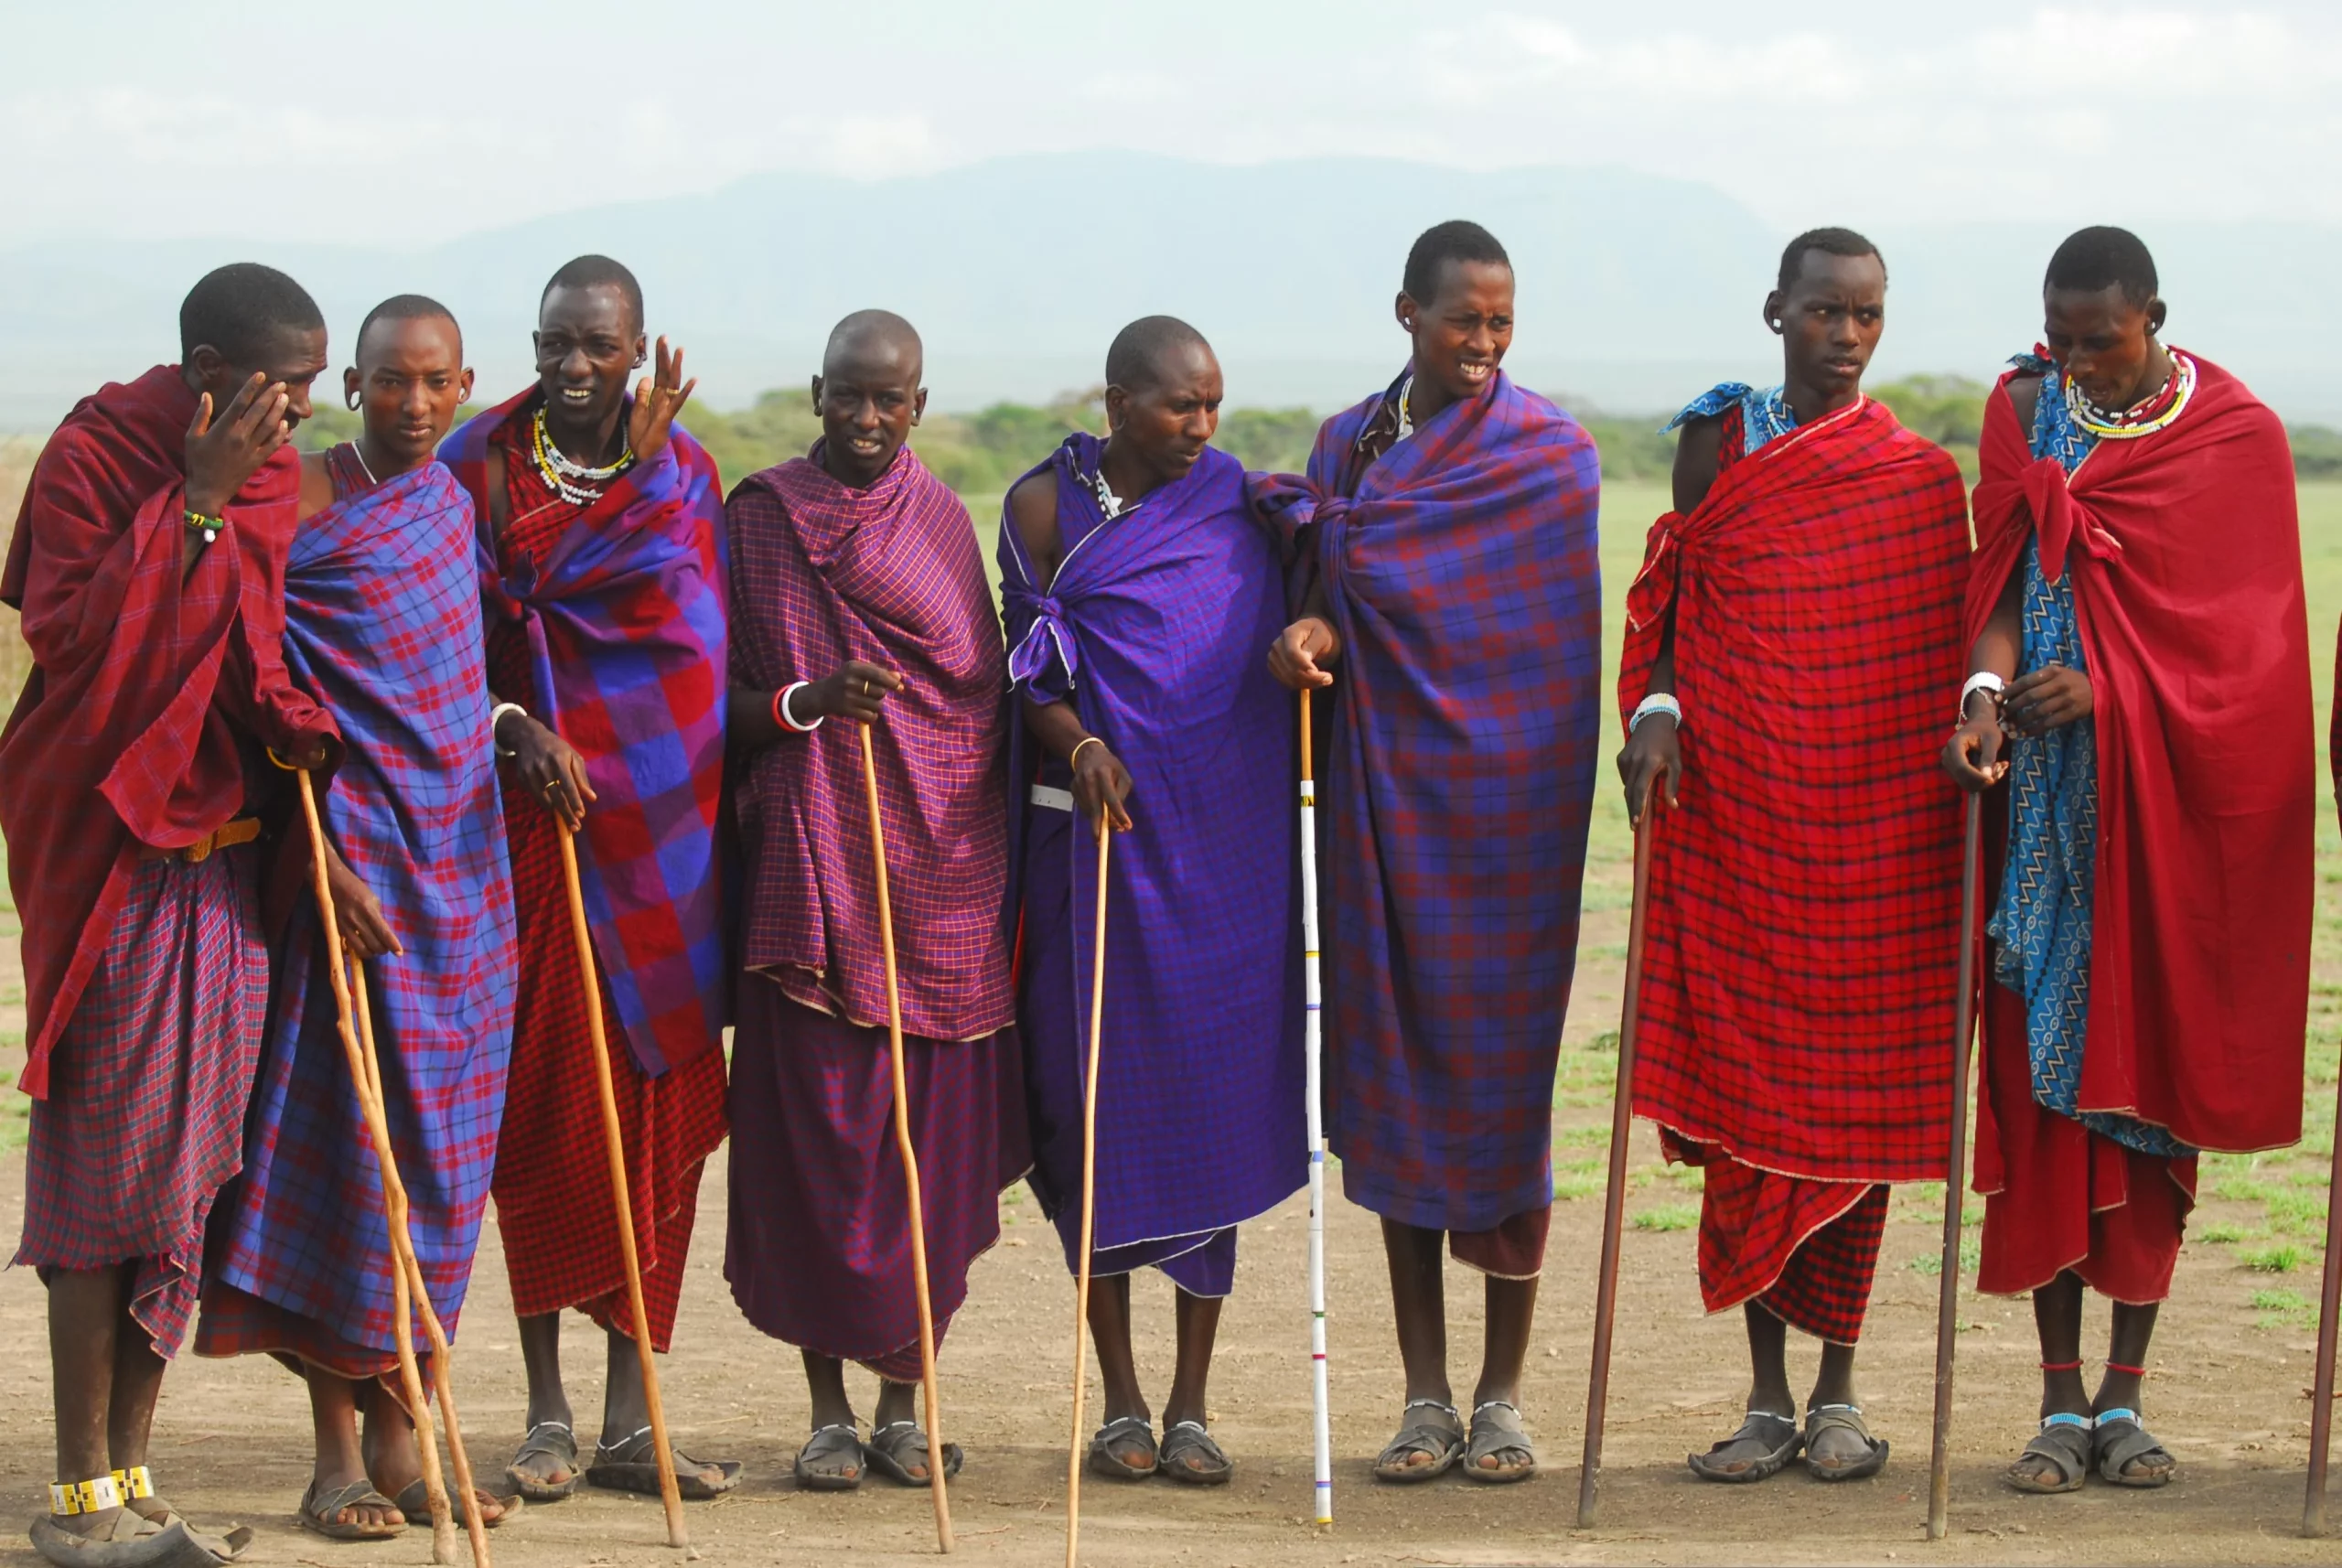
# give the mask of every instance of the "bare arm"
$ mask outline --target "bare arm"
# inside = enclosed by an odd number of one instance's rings
[[[1127,831],[1132,824],[1124,805],[1133,785],[1128,771],[1104,743],[1086,731],[1072,703],[1061,701],[1042,702],[1026,694],[1018,703],[1026,731],[1052,755],[1073,763],[1072,791],[1079,808],[1094,824],[1102,813],[1116,831]],[[1008,496],[1009,517],[1035,574],[1035,588],[1047,592],[1065,553],[1056,516],[1057,479],[1053,471],[1044,471],[1023,481]]]

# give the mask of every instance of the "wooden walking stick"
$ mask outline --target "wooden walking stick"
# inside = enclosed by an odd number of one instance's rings
[[[1321,1100],[1322,1004],[1314,813],[1314,786],[1310,689],[1299,690],[1300,774],[1299,788],[1299,828],[1304,947],[1305,1100],[1309,1210],[1307,1268],[1313,1373],[1316,1521],[1322,1526],[1333,1523],[1324,1223],[1326,1146]]]
[[[954,1548],[945,1474],[945,1448],[940,1423],[936,1348],[922,1211],[920,1181],[909,1119],[898,974],[878,786],[870,725],[858,725],[873,841],[887,1002],[895,1131],[906,1181],[908,1224],[919,1330],[922,1383],[928,1437],[929,1481],[940,1552],[949,1555]]]
[[[1948,1530],[1949,1437],[1951,1418],[1961,1235],[1963,1216],[1969,1110],[1969,1084],[1974,1022],[1974,997],[1982,797],[1971,793],[1966,803],[1961,908],[1961,940],[1955,1031],[1952,1045],[1952,1111],[1948,1157],[1939,1286],[1927,1540],[1941,1540]]]
[[[1072,1412],[1066,1544],[1066,1568],[1078,1568],[1080,1477],[1084,1455],[1084,1403],[1086,1390],[1086,1316],[1090,1288],[1094,1215],[1095,1125],[1106,952],[1106,912],[1112,832],[1101,802],[1096,827],[1099,842],[1093,972],[1083,1111],[1082,1174],[1074,1346]]]
[[[656,1459],[670,1547],[690,1550],[679,1487],[666,1427],[656,1370],[652,1337],[647,1316],[628,1175],[591,937],[585,910],[573,832],[564,819],[555,818],[573,930],[579,958],[589,1037],[600,1101],[615,1215]]]
[[[451,1512],[413,1344],[409,1279],[401,1258],[401,1242],[406,1242],[405,1207],[386,1119],[353,1023],[354,1009],[328,876],[327,845],[310,771],[294,768],[312,851],[313,886],[324,934],[329,983],[336,1001],[338,1028],[354,1092],[375,1154],[392,1248],[395,1346],[403,1390],[414,1417],[433,1531],[433,1562],[446,1566],[456,1562]],[[474,1550],[478,1568],[488,1568],[487,1548],[477,1526],[477,1509],[471,1509]]]
[[[2329,1185],[2329,1208],[2313,1397],[2312,1431],[2303,1533],[2313,1538],[2326,1533],[2324,1512],[2337,1371],[2337,1306],[2342,1306],[2342,1090],[2337,1090],[2336,1146]]]
[[[432,1348],[433,1380],[446,1423],[448,1446],[458,1491],[467,1500],[467,1526],[477,1568],[490,1568],[485,1525],[478,1517],[477,1493],[462,1434],[452,1386],[452,1348],[433,1306],[412,1240],[408,1200],[403,1181],[393,1170],[386,1170],[385,1185],[391,1195],[392,1250],[399,1268],[396,1306],[403,1321],[411,1307],[420,1317]],[[379,1064],[362,964],[352,959],[350,985],[370,1091],[377,1107],[383,1107]],[[436,1468],[436,1455],[427,1417],[416,1418],[417,1442],[433,1451],[425,1463],[426,1477]],[[435,1536],[442,1520],[434,1514]]]
[[[1631,911],[1617,1069],[1595,1318],[1577,1510],[1577,1528],[1589,1530],[1595,1526],[1611,1357],[1626,1185],[1626,1169],[1632,1122],[1632,1087],[1646,934],[1657,776],[1646,785],[1636,821]]]

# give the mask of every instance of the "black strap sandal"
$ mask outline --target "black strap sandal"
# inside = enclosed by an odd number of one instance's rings
[[[1149,1418],[1133,1415],[1113,1419],[1099,1429],[1087,1451],[1087,1467],[1094,1474],[1115,1479],[1142,1480],[1154,1477],[1160,1468],[1159,1454]],[[1115,1451],[1117,1444],[1133,1443],[1144,1445],[1145,1459],[1143,1465],[1130,1463]]]
[[[1489,1401],[1477,1405],[1472,1412],[1468,1444],[1464,1458],[1464,1472],[1468,1478],[1485,1484],[1510,1484],[1532,1478],[1538,1471],[1538,1460],[1518,1408],[1508,1401]],[[1525,1456],[1525,1463],[1490,1467],[1481,1461],[1514,1453]]]
[[[579,1455],[574,1431],[566,1423],[545,1421],[532,1424],[507,1468],[507,1477],[520,1496],[533,1502],[555,1502],[573,1496],[580,1475]],[[530,1474],[523,1466],[535,1457],[552,1458],[569,1473],[566,1479],[558,1483],[547,1482]]]
[[[1701,1479],[1727,1484],[1751,1484],[1769,1479],[1787,1466],[1803,1449],[1804,1438],[1794,1417],[1754,1410],[1747,1412],[1742,1425],[1730,1436],[1713,1444],[1706,1454],[1687,1455],[1687,1465]],[[1727,1461],[1720,1457],[1730,1448],[1751,1443],[1765,1445],[1754,1458]]]
[[[411,1522],[427,1523],[431,1520],[426,1483],[419,1477],[407,1485],[397,1496],[396,1505]],[[497,1529],[523,1509],[524,1503],[519,1495],[498,1496],[476,1485],[474,1490],[478,1496],[495,1505],[499,1510],[493,1518],[482,1515],[483,1529]],[[469,1513],[462,1502],[458,1491],[451,1488],[448,1493],[453,1521],[459,1528],[469,1529]]]
[[[1165,1429],[1159,1451],[1159,1468],[1171,1479],[1189,1485],[1212,1486],[1226,1484],[1232,1477],[1233,1464],[1200,1422],[1189,1420],[1172,1423]]]
[[[587,1483],[596,1487],[656,1496],[661,1491],[650,1427],[646,1426],[616,1445],[598,1444],[596,1459],[584,1474]],[[677,1447],[671,1450],[680,1497],[687,1500],[705,1500],[728,1492],[737,1487],[744,1467],[739,1461],[697,1461]],[[701,1472],[711,1468],[718,1472],[720,1479],[711,1483]]]
[[[1805,1466],[1817,1481],[1834,1482],[1856,1480],[1877,1476],[1887,1461],[1891,1444],[1871,1434],[1859,1407],[1842,1402],[1810,1407],[1802,1439]],[[1821,1460],[1814,1454],[1814,1441],[1819,1434],[1834,1430],[1852,1432],[1866,1444],[1864,1455],[1851,1460]]]
[[[2043,1419],[2039,1432],[2027,1444],[2004,1477],[2017,1491],[2036,1495],[2062,1494],[2080,1490],[2090,1467],[2094,1447],[2092,1417],[2059,1412]],[[2055,1479],[2042,1479],[2029,1461],[2046,1463],[2056,1470]]]
[[[813,1491],[844,1492],[859,1488],[868,1458],[853,1423],[827,1424],[816,1427],[793,1461],[793,1476],[800,1488]],[[852,1466],[820,1468],[823,1462],[850,1457]]]
[[[1436,1400],[1415,1399],[1402,1407],[1402,1426],[1378,1456],[1372,1472],[1378,1480],[1393,1484],[1414,1484],[1428,1481],[1451,1470],[1464,1454],[1466,1444],[1462,1418],[1455,1407]],[[1407,1421],[1408,1414],[1418,1408],[1443,1412],[1451,1425],[1430,1421]],[[1412,1465],[1406,1461],[1417,1455],[1430,1455],[1431,1463]]]
[[[2119,1407],[2097,1414],[2093,1424],[2091,1456],[2100,1477],[2112,1485],[2150,1490],[2170,1483],[2175,1471],[2175,1458],[2142,1425],[2136,1411]],[[2133,1473],[2128,1466],[2160,1455],[2163,1464]]]
[[[928,1476],[914,1474],[909,1466],[914,1457],[923,1466],[928,1462],[929,1447],[925,1431],[913,1420],[901,1420],[874,1428],[864,1448],[870,1467],[904,1486],[924,1488],[930,1485]],[[943,1476],[947,1480],[960,1474],[964,1456],[958,1444],[945,1443]]]
[[[306,1529],[328,1539],[346,1541],[378,1541],[396,1539],[407,1532],[408,1522],[370,1524],[338,1520],[332,1516],[346,1509],[365,1508],[404,1510],[390,1498],[377,1491],[370,1480],[363,1478],[322,1493],[314,1478],[303,1493],[297,1510],[298,1521]]]

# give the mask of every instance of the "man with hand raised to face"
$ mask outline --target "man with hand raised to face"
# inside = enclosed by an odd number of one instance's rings
[[[1729,381],[1700,396],[1676,418],[1675,507],[1651,527],[1644,568],[1630,590],[1618,694],[1629,738],[1617,762],[1631,814],[1651,790],[1655,809],[1633,1109],[1656,1122],[1669,1158],[1704,1167],[1698,1276],[1710,1312],[1743,1308],[1755,1374],[1745,1423],[1690,1466],[1708,1480],[1763,1481],[1799,1454],[1819,1480],[1864,1477],[1886,1461],[1858,1405],[1852,1370],[1887,1214],[1887,1182],[1941,1179],[1958,933],[1959,802],[1930,766],[1944,688],[1959,667],[1968,542],[1964,485],[1951,458],[1864,395],[1861,380],[1885,327],[1887,274],[1874,245],[1845,229],[1818,229],[1790,242],[1763,316],[1782,342],[1783,383],[1764,392]],[[1789,1326],[1824,1341],[1802,1428],[1785,1365]]]
[[[969,1264],[998,1239],[998,1194],[1027,1166],[1008,955],[999,918],[1008,865],[1002,779],[1005,659],[968,511],[906,445],[926,405],[920,338],[906,320],[885,311],[859,311],[837,324],[811,392],[824,434],[807,456],[750,476],[728,499],[734,794],[745,858],[744,953],[732,1062],[727,1274],[740,1309],[761,1330],[800,1348],[811,1391],[812,1432],[795,1465],[800,1486],[852,1489],[868,1466],[904,1484],[926,1484],[930,1460],[916,1404],[922,1366],[905,1176],[896,1142],[884,949],[859,727],[867,725],[879,781],[903,1022],[907,1101],[920,1178],[929,1290],[938,1344],[965,1296]],[[868,1365],[882,1380],[866,1446],[843,1380],[847,1359]]]
[[[441,450],[479,517],[488,603],[487,668],[500,752],[520,952],[519,1004],[493,1191],[530,1382],[529,1431],[510,1467],[530,1500],[554,1500],[571,1494],[580,1467],[572,1413],[560,1376],[560,1312],[574,1305],[606,1331],[608,1374],[598,1447],[585,1478],[596,1485],[654,1494],[659,1489],[589,1043],[584,984],[599,987],[652,1344],[666,1350],[671,1336],[704,1162],[725,1136],[726,958],[714,844],[724,750],[725,627],[720,487],[714,459],[674,421],[693,388],[661,337],[651,372],[640,288],[628,270],[608,257],[577,257],[554,274],[542,297],[534,339],[539,382],[458,429]],[[556,835],[574,832],[595,963],[581,976]],[[706,1498],[736,1485],[740,1466],[676,1457],[682,1496]]]
[[[1210,446],[1224,388],[1219,362],[1200,333],[1176,318],[1150,316],[1123,329],[1106,357],[1108,438],[1077,432],[1009,492],[999,544],[1016,720],[1011,725],[1012,929],[1022,933],[1018,1003],[1036,1161],[1032,1184],[1060,1233],[1070,1271],[1079,1262],[1083,1104],[1096,899],[1106,897],[1107,954],[1096,1120],[1094,1275],[1089,1312],[1104,1383],[1106,1421],[1089,1450],[1089,1467],[1106,1477],[1224,1483],[1233,1467],[1208,1430],[1207,1381],[1221,1303],[1233,1290],[1238,1225],[1289,1197],[1305,1179],[1297,868],[1289,798],[1297,753],[1290,706],[1257,656],[1285,618],[1278,553],[1249,512],[1241,464]],[[1133,1362],[1131,1273],[1153,1264],[1176,1284],[1176,1363],[1159,1443]],[[1115,830],[1108,890],[1097,887],[1097,833]]]
[[[1514,329],[1514,273],[1498,240],[1476,223],[1437,224],[1410,250],[1395,311],[1413,354],[1390,387],[1324,424],[1305,476],[1260,477],[1252,486],[1261,512],[1292,541],[1307,566],[1301,615],[1266,644],[1268,666],[1287,687],[1334,688],[1318,801],[1330,891],[1326,944],[1331,1142],[1349,1198],[1381,1215],[1407,1384],[1399,1430],[1374,1467],[1386,1481],[1425,1481],[1457,1464],[1483,1482],[1527,1479],[1537,1463],[1518,1404],[1552,1203],[1550,1111],[1575,944],[1599,724],[1598,466],[1594,444],[1574,420],[1500,371]],[[1445,1362],[1442,1233],[1456,1259],[1486,1274],[1487,1343],[1467,1422],[1454,1406]]]
[[[457,1330],[489,1189],[510,1047],[516,960],[503,813],[492,747],[472,501],[434,454],[472,388],[457,323],[435,301],[404,295],[378,305],[360,327],[344,395],[364,415],[360,437],[304,459],[301,518],[286,567],[285,657],[292,676],[338,719],[347,752],[320,806],[341,940],[367,993],[389,1128],[410,1204],[408,1225],[432,1306],[451,1336]],[[351,1088],[310,872],[309,840],[290,832],[271,887],[272,1024],[245,1133],[245,1170],[214,1212],[199,1354],[271,1353],[306,1380],[318,1446],[297,1514],[305,1526],[334,1539],[385,1539],[427,1514],[414,1423],[398,1374],[393,1256],[372,1149]],[[482,1494],[472,1500],[491,1526],[516,1504]],[[419,1320],[407,1327],[419,1359],[430,1355]]]
[[[58,1461],[48,1511],[33,1525],[33,1542],[48,1560],[200,1563],[237,1552],[250,1532],[199,1536],[155,1493],[145,1462],[156,1397],[198,1305],[206,1215],[240,1163],[242,1123],[261,1045],[269,980],[257,898],[260,820],[289,793],[263,747],[298,766],[323,768],[335,747],[334,721],[287,677],[281,650],[285,558],[294,531],[300,467],[288,435],[310,412],[310,383],[327,366],[324,320],[301,285],[274,268],[240,263],[205,275],[180,307],[181,360],[84,398],[50,438],[34,469],[0,579],[0,600],[18,609],[34,667],[0,741],[0,822],[22,934],[29,1036],[22,1087],[32,1098],[23,1237],[14,1262],[36,1268],[48,1289]]]
[[[2162,339],[2166,313],[2152,257],[2135,234],[2102,226],[2075,232],[2053,254],[2044,281],[2045,347],[2016,359],[1987,403],[1974,507],[1978,542],[1966,601],[1971,670],[1943,766],[1965,789],[1987,792],[1982,1070],[1974,1187],[1987,1196],[1978,1290],[2032,1295],[2043,1358],[2042,1427],[2006,1475],[2022,1492],[2074,1491],[2091,1475],[2125,1487],[2165,1485],[2175,1461],[2143,1425],[2142,1380],[2159,1305],[2168,1294],[2202,1149],[2251,1153],[2299,1139],[2314,885],[2315,788],[2310,676],[2294,469],[2283,424],[2232,374]],[[2084,1286],[2111,1298],[2111,1345],[2094,1394],[2082,1375]]]

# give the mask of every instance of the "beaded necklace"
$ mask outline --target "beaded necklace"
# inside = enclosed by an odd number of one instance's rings
[[[567,503],[583,508],[590,506],[600,498],[608,484],[631,467],[637,459],[629,445],[613,464],[599,467],[580,464],[564,455],[549,436],[544,411],[542,405],[535,413],[532,435],[532,456],[543,478]]]
[[[2196,364],[2177,349],[2166,349],[2173,364],[2172,372],[2155,394],[2127,410],[2111,413],[2100,409],[2087,398],[2079,383],[2068,380],[2065,388],[2067,404],[2076,424],[2092,435],[2103,439],[2134,439],[2160,431],[2177,420],[2192,395],[2197,384]]]

